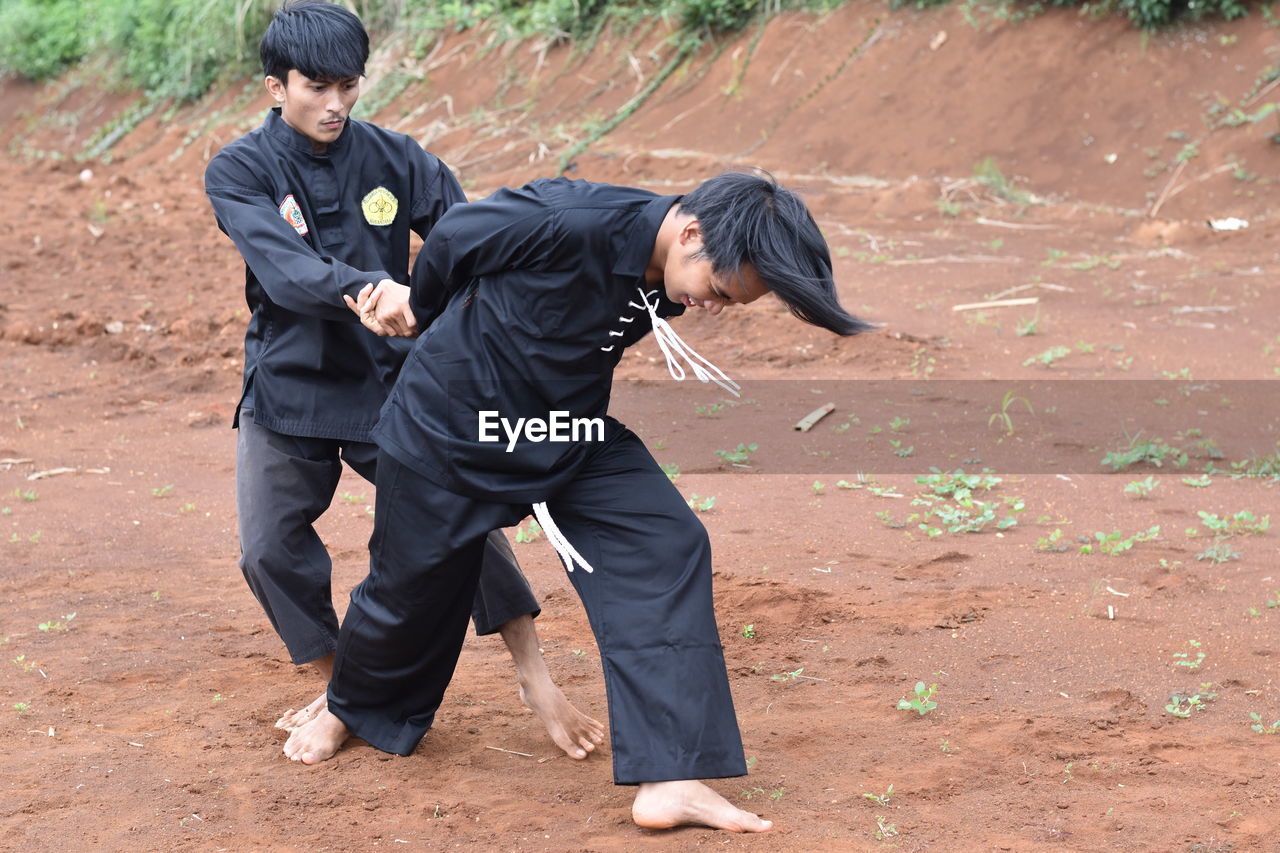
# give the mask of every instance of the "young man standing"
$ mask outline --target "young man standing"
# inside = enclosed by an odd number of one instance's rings
[[[684,345],[665,319],[698,307],[713,314],[774,292],[803,320],[846,336],[870,328],[839,307],[826,243],[801,200],[766,177],[739,173],[714,177],[683,198],[582,181],[543,180],[450,210],[434,228],[415,266],[409,306],[423,328],[373,433],[381,449],[370,577],[356,588],[340,636],[327,709],[292,734],[284,751],[307,764],[330,758],[352,732],[383,751],[410,754],[428,729],[454,669],[486,534],[533,511],[568,567],[599,645],[608,695],[615,783],[638,786],[632,816],[639,825],[658,829],[691,823],[734,831],[766,831],[772,824],[729,803],[699,779],[744,775],[746,767],[712,606],[710,549],[706,531],[635,434],[607,415],[612,374],[625,348],[652,330],[676,378],[692,372],[736,388],[718,369]],[[396,333],[379,319],[382,296],[367,288],[347,303],[373,331]],[[544,426],[555,419],[599,423],[599,430],[556,442]],[[544,424],[495,441],[494,419],[510,424]]]
[[[424,237],[445,211],[466,198],[448,168],[410,138],[351,118],[369,50],[367,33],[357,17],[341,6],[308,0],[284,4],[274,17],[260,45],[266,88],[277,103],[261,127],[227,146],[208,164],[204,182],[220,228],[234,241],[246,264],[246,299],[252,312],[246,336],[243,391],[233,426],[237,427],[237,502],[244,577],[297,664],[312,663],[328,681],[339,627],[331,596],[331,560],[313,525],[333,499],[344,461],[367,480],[374,482],[378,452],[369,435],[409,348],[405,340],[374,335],[345,308],[343,299],[376,282],[383,323],[403,336],[417,329],[406,286],[411,231]],[[572,757],[583,758],[603,739],[603,726],[575,710],[552,681],[540,654],[533,619],[539,609],[504,537],[497,530],[485,540],[479,587],[469,607],[479,634],[500,631],[515,661],[522,698],[541,719],[559,747]],[[276,726],[293,730],[324,709],[323,695],[302,710],[285,712]]]

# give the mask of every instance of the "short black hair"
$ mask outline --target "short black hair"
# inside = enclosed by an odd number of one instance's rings
[[[345,7],[320,0],[287,0],[274,15],[260,43],[260,56],[265,76],[274,77],[286,83],[289,70],[297,70],[301,75],[314,80],[336,81],[363,76],[369,53],[369,37],[360,19]]]
[[[735,274],[745,263],[750,263],[762,280],[799,319],[841,335],[853,335],[875,328],[845,311],[837,299],[828,244],[799,195],[779,185],[768,172],[729,172],[707,180],[679,201],[680,210],[697,218],[702,232],[702,247],[697,256],[710,259],[715,274]]]

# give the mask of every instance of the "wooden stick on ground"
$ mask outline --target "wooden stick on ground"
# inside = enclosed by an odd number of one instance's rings
[[[817,409],[807,415],[795,424],[793,428],[799,431],[806,432],[825,416],[833,411],[835,407],[834,403],[829,402]]]
[[[956,312],[993,308],[1011,307],[1038,304],[1039,297],[1025,297],[1023,298],[1002,299],[976,303],[970,303],[954,305],[952,310]]]

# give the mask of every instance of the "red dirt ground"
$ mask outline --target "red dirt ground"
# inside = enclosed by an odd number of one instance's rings
[[[776,303],[680,322],[682,335],[747,387],[743,402],[702,387],[672,387],[649,341],[623,361],[617,408],[680,473],[679,488],[716,504],[702,515],[716,545],[718,614],[752,773],[713,786],[777,823],[767,837],[639,830],[629,821],[630,790],[613,787],[606,754],[579,764],[561,756],[520,701],[500,642],[471,639],[434,731],[409,759],[356,745],[314,769],[285,761],[272,720],[321,688],[291,665],[237,572],[230,413],[238,394],[244,315],[240,261],[202,198],[200,171],[216,147],[256,124],[265,105],[254,87],[147,119],[112,148],[110,162],[69,160],[137,98],[103,94],[84,76],[41,89],[5,82],[0,232],[0,528],[1,664],[0,836],[10,850],[751,850],[1264,851],[1280,849],[1280,739],[1250,729],[1279,719],[1280,578],[1276,532],[1233,535],[1210,560],[1211,534],[1197,513],[1276,515],[1276,476],[1198,478],[1217,445],[1219,469],[1249,458],[1276,461],[1280,350],[1274,117],[1215,128],[1221,116],[1254,115],[1270,101],[1277,32],[1258,18],[1152,36],[1062,11],[1014,25],[954,8],[918,15],[857,1],[826,17],[787,16],[682,66],[622,125],[573,160],[573,175],[679,190],[727,165],[757,164],[804,188],[833,246],[845,304],[886,328],[842,342],[791,321]],[[557,157],[639,91],[672,53],[658,32],[610,33],[586,55],[557,46],[487,44],[484,32],[454,35],[414,62],[393,48],[376,58],[366,104],[397,66],[429,74],[374,112],[453,163],[472,194],[556,170]],[[605,718],[598,662],[582,610],[551,550],[540,540],[516,549],[545,605],[539,626],[552,673],[581,708]],[[993,469],[1003,482],[979,500],[1024,502],[1016,527],[930,536],[920,527],[928,468]],[[364,571],[372,488],[352,475],[323,523],[341,601]],[[1100,460],[1139,433],[1189,453],[1185,468],[1144,463],[1113,474]],[[937,685],[937,707],[925,716],[895,708],[918,680]],[[1157,525],[1158,537],[1109,556],[1094,534],[1129,536]],[[758,443],[750,468],[730,468],[713,451]],[[955,304],[1038,296],[1039,305],[954,311]],[[1164,710],[1174,691],[1204,699],[1184,720]],[[807,434],[791,424],[828,400],[836,410]],[[975,181],[972,167],[989,156],[1007,180]],[[1213,232],[1206,219],[1247,218],[1244,231]],[[1141,500],[1124,488],[1151,475],[1160,483]]]

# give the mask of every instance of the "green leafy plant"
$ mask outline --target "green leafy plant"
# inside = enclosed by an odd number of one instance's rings
[[[1061,528],[1055,528],[1048,536],[1037,538],[1036,550],[1044,552],[1063,552],[1068,550],[1070,546],[1060,541],[1063,535]]]
[[[1277,720],[1268,726],[1263,724],[1263,718],[1255,712],[1250,712],[1250,718],[1254,721],[1250,728],[1256,733],[1272,735],[1280,734],[1280,720]]]
[[[729,450],[716,450],[715,453],[720,459],[736,467],[750,467],[750,462],[751,456],[758,450],[758,444],[754,443],[748,444],[740,443],[735,449]]]
[[[1020,318],[1015,327],[1015,332],[1018,337],[1031,336],[1039,333],[1040,312],[1038,304],[1033,316],[1029,318]]]
[[[674,463],[666,463],[660,466],[663,472],[672,483],[679,479],[680,475],[680,470],[678,465]]]
[[[1225,563],[1235,559],[1240,559],[1241,554],[1232,547],[1226,539],[1218,539],[1213,542],[1197,555],[1197,560],[1208,561],[1217,564]]]
[[[893,786],[891,783],[883,794],[863,793],[863,797],[872,801],[879,805],[887,807],[893,794]]]
[[[1152,476],[1148,476],[1144,480],[1131,482],[1125,486],[1124,493],[1138,499],[1147,499],[1161,482]]]
[[[1201,523],[1219,538],[1227,538],[1237,535],[1253,535],[1263,533],[1269,530],[1269,515],[1258,518],[1250,511],[1245,510],[1236,513],[1232,516],[1220,518],[1217,514],[1202,511],[1198,511]]]
[[[1032,199],[1030,194],[1014,186],[1013,182],[1003,174],[992,157],[988,157],[975,164],[973,171],[974,179],[989,190],[999,199],[1018,205],[1026,205],[1031,203]]]
[[[71,630],[71,622],[76,616],[74,612],[61,617],[62,621],[58,621],[52,620],[38,624],[38,629],[43,632],[49,632],[62,633]]]
[[[754,639],[757,635],[754,623],[743,626],[741,633],[741,637],[748,639]]]
[[[1192,693],[1175,692],[1170,694],[1170,700],[1164,709],[1173,716],[1185,719],[1191,716],[1194,711],[1202,711],[1206,709],[1207,703],[1217,697],[1216,693],[1197,692]]]
[[[1114,531],[1110,533],[1094,532],[1098,550],[1111,556],[1117,556],[1131,549],[1137,543],[1155,540],[1159,535],[1161,529],[1159,525],[1155,525],[1145,531],[1140,531],[1126,538],[1120,531]]]
[[[1140,434],[1131,438],[1128,447],[1120,451],[1107,452],[1101,463],[1110,466],[1114,472],[1139,463],[1149,463],[1161,468],[1168,461],[1176,467],[1184,467],[1188,461],[1187,453],[1168,444],[1158,438],[1143,441]]]
[[[715,496],[705,497],[701,497],[694,493],[686,502],[691,508],[698,512],[707,512],[714,508],[717,500]]]
[[[922,680],[916,683],[911,697],[900,699],[897,705],[898,710],[916,711],[919,715],[924,716],[936,708],[938,703],[932,699],[937,690],[937,684],[926,686]]]
[[[1030,366],[1038,364],[1047,368],[1051,368],[1056,361],[1071,354],[1071,350],[1064,346],[1059,345],[1051,347],[1038,355],[1031,357],[1023,361],[1023,366]]]
[[[782,673],[775,674],[770,676],[770,680],[779,681],[793,681],[799,679],[802,675],[804,667],[802,667],[792,671],[785,671]]]
[[[523,524],[518,526],[515,537],[516,543],[529,543],[534,541],[541,537],[542,533],[542,529],[539,523],[534,519],[529,519],[527,528]]]
[[[994,412],[989,416],[988,427],[999,424],[1008,436],[1013,436],[1016,432],[1010,410],[1016,402],[1024,405],[1028,413],[1034,415],[1034,409],[1028,400],[1024,397],[1015,395],[1015,391],[1011,389],[1006,391],[999,405],[999,411]]]
[[[1177,653],[1173,654],[1174,661],[1174,665],[1183,667],[1194,670],[1200,668],[1206,656],[1204,652],[1200,651],[1201,643],[1196,640],[1189,640],[1191,651]],[[1191,657],[1193,652],[1196,656],[1193,660]]]
[[[13,704],[13,708],[16,710],[19,717],[25,716],[30,709],[29,704],[24,702],[18,702]]]

